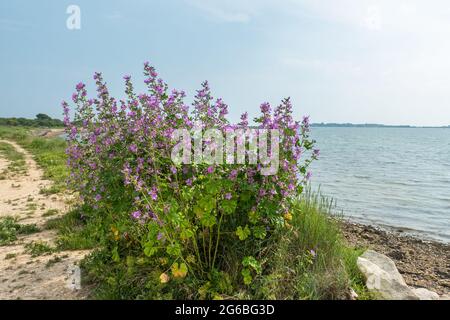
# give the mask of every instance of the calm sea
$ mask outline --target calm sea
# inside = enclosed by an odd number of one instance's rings
[[[312,185],[314,190],[319,187],[322,193],[335,199],[338,210],[343,210],[345,216],[360,222],[374,224],[384,227],[391,227],[408,232],[421,234],[426,237],[450,243],[450,129],[406,128],[312,128],[312,134],[321,152],[320,158],[312,167]]]

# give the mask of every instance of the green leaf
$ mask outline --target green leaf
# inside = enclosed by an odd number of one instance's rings
[[[260,274],[262,272],[262,268],[260,264],[255,258],[251,256],[248,256],[243,259],[242,263],[244,267],[249,267],[253,269],[257,274]]]
[[[144,254],[149,257],[153,256],[158,250],[159,249],[155,247],[150,243],[146,243],[144,246]]]
[[[172,256],[177,257],[181,255],[181,248],[179,243],[177,242],[168,245],[166,250],[168,254]]]
[[[216,200],[214,197],[208,196],[209,197],[204,197],[201,201],[202,205],[205,210],[205,211],[209,212],[213,210],[216,206]]]
[[[117,263],[120,262],[120,257],[118,252],[118,248],[116,245],[112,250],[112,260]]]
[[[220,180],[209,180],[205,185],[205,190],[208,194],[213,195],[217,195],[220,191],[222,186],[221,185]]]
[[[204,214],[200,219],[201,224],[206,227],[211,227],[216,224],[216,217],[209,213],[208,214]]]
[[[133,267],[135,264],[135,258],[132,256],[127,256],[126,259],[126,265],[129,267]]]
[[[251,232],[248,226],[247,224],[243,229],[240,225],[237,229],[236,232],[235,232],[239,239],[240,240],[242,241],[246,239],[250,236]]]
[[[253,236],[258,239],[264,239],[266,236],[266,230],[264,226],[254,226],[252,232],[253,230]]]
[[[248,191],[245,191],[241,193],[240,196],[241,201],[244,202],[244,203],[249,201],[251,197],[252,193]]]
[[[235,200],[223,200],[221,204],[221,207],[225,214],[233,214],[236,209],[237,205],[237,201]]]
[[[251,275],[251,273],[249,269],[248,268],[244,268],[241,272],[242,276],[243,276],[244,284],[249,285],[250,285],[253,279]]]
[[[148,228],[149,232],[148,231],[147,237],[148,241],[155,241],[159,232],[159,227],[155,222],[153,223],[148,224]]]
[[[249,212],[248,215],[249,220],[252,224],[256,224],[258,222],[259,218],[259,214],[255,211],[253,211],[253,210]]]
[[[194,236],[194,231],[192,229],[186,228],[185,227],[183,228],[182,229],[180,233],[180,238],[184,240],[191,238]]]
[[[194,206],[193,210],[194,210],[195,215],[199,218],[201,218],[205,212],[205,210],[199,206]]]

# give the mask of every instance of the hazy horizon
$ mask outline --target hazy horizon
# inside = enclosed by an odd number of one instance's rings
[[[143,91],[142,62],[149,60],[171,88],[186,90],[189,103],[202,81],[209,80],[214,97],[223,97],[229,108],[233,120],[237,120],[241,112],[248,111],[251,117],[256,115],[261,103],[267,101],[275,105],[284,97],[290,96],[295,106],[295,116],[309,115],[313,123],[373,123],[389,125],[432,126],[449,126],[450,119],[450,4],[443,0],[412,1],[330,0],[242,0],[218,1],[214,0],[134,1],[131,7],[127,1],[45,1],[33,2],[20,0],[0,3],[0,33],[3,45],[0,53],[1,79],[0,117],[18,117],[33,118],[38,113],[45,113],[56,118],[61,118],[60,100],[69,100],[76,84],[80,81],[87,83],[90,95],[95,95],[92,76],[95,71],[102,71],[113,95],[124,97],[123,75],[129,74],[133,77],[136,89]],[[81,30],[69,30],[66,25],[68,6],[74,4],[81,8]]]

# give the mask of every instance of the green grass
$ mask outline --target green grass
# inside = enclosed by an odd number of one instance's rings
[[[332,202],[320,196],[308,193],[295,201],[292,213],[293,218],[291,222],[292,228],[280,235],[278,241],[270,246],[271,253],[268,258],[270,271],[268,276],[260,279],[261,287],[257,290],[262,293],[261,298],[292,299],[347,299],[349,292],[349,287],[353,288],[361,298],[367,296],[363,280],[356,266],[356,259],[362,252],[346,245],[339,228],[339,218],[331,213]]]
[[[96,224],[91,223],[87,224],[82,218],[80,209],[75,209],[60,217],[51,219],[46,222],[45,228],[51,230],[56,230],[58,233],[57,247],[61,250],[80,250],[93,248],[99,244],[99,240],[97,236]]]
[[[10,143],[0,142],[0,155],[5,158],[10,162],[7,168],[1,173],[2,179],[6,179],[8,172],[15,173],[21,173],[26,172],[25,161],[24,155],[16,150]]]
[[[66,165],[67,158],[65,153],[65,149],[67,145],[64,139],[58,137],[52,138],[46,138],[33,136],[31,128],[15,127],[10,127],[0,126],[0,138],[14,141],[33,154],[34,158],[37,163],[44,171],[44,178],[51,180],[55,183],[50,188],[41,190],[41,193],[46,194],[52,194],[60,192],[66,189],[66,180],[68,175],[68,171]]]
[[[10,253],[6,254],[6,255],[4,259],[7,260],[13,259],[16,258],[17,254],[15,253]]]
[[[57,215],[59,211],[56,209],[50,209],[46,211],[42,216],[44,217],[48,217],[52,216]]]
[[[52,253],[56,251],[55,249],[45,242],[41,241],[37,241],[35,242],[27,243],[25,246],[25,252],[29,254],[33,257],[35,257],[43,255],[47,255]]]
[[[31,234],[39,232],[39,230],[36,225],[32,224],[27,225],[23,225],[19,224],[15,218],[11,217],[7,217],[0,219],[0,246],[6,245],[10,244],[16,240],[18,235],[24,235]]]
[[[67,159],[65,152],[66,146],[66,142],[60,138],[33,138],[30,140],[24,140],[22,145],[33,154],[36,161],[44,170],[44,178],[51,180],[55,183],[51,186],[51,192],[54,193],[60,192],[66,188],[66,182],[68,169],[66,165]]]
[[[40,229],[34,224],[29,224],[25,225],[20,225],[19,234],[26,235],[32,234],[40,232]]]
[[[26,209],[30,211],[35,211],[38,207],[39,206],[35,203],[29,202],[31,203],[27,203],[26,205]]]

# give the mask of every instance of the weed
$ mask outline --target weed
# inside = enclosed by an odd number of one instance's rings
[[[37,241],[35,242],[27,243],[25,246],[25,252],[29,254],[33,257],[50,254],[54,252],[55,252],[55,248],[53,248],[48,244],[42,241]]]
[[[4,259],[7,260],[13,259],[18,255],[15,253],[10,253],[6,254],[6,255]]]
[[[57,215],[59,211],[56,209],[50,209],[46,211],[42,216],[44,217],[48,217],[52,216]]]
[[[46,264],[46,268],[50,268],[51,267],[57,263],[61,262],[64,259],[60,258],[62,257],[56,256],[55,257],[49,260],[48,261]]]

